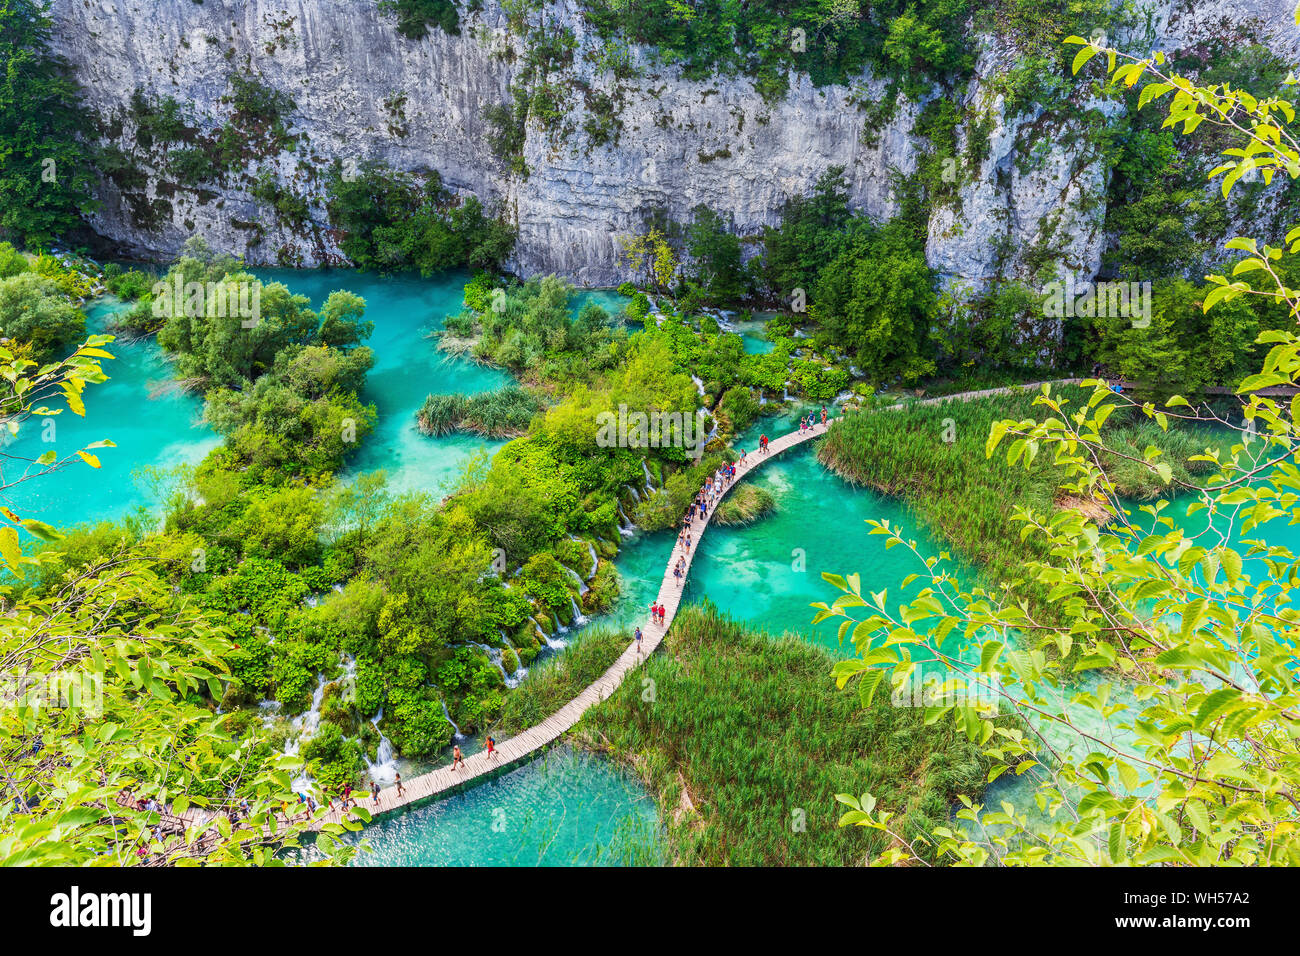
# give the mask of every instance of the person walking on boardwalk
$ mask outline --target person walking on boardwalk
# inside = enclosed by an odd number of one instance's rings
[[[455,745],[453,751],[453,770],[463,769],[465,765],[465,760],[458,745]]]
[[[760,445],[760,453],[766,455],[768,452],[768,445],[769,441],[766,434],[762,434],[759,441]]]
[[[400,772],[395,772],[395,778],[396,790],[399,797],[404,795],[404,789],[401,778]]]
[[[497,758],[497,752],[495,746],[495,741],[493,736],[489,734],[486,739],[487,751],[486,757],[490,760]]]
[[[828,415],[826,407],[823,405],[821,409],[821,423],[824,429],[827,424]]]
[[[372,802],[375,807],[378,807],[380,802],[380,787],[377,782],[372,784]]]
[[[643,635],[639,626],[635,628],[634,635],[637,656],[639,657],[641,653]]]

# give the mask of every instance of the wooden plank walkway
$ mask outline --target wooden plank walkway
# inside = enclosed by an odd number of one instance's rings
[[[548,719],[503,742],[497,747],[498,757],[490,759],[484,751],[468,757],[460,770],[440,769],[403,782],[403,794],[398,795],[396,787],[381,788],[377,805],[373,799],[361,799],[359,803],[374,815],[380,815],[441,794],[493,773],[544,748],[572,728],[591,705],[607,698],[621,683],[625,675],[658,647],[680,608],[685,579],[689,576],[690,565],[717,506],[717,502],[706,516],[696,515],[690,527],[692,545],[689,550],[679,541],[670,554],[656,602],[665,608],[664,624],[650,623],[648,615],[641,625],[643,635],[642,646],[639,650],[634,639],[604,674]],[[837,418],[801,434],[796,431],[771,441],[766,454],[751,450],[737,464],[736,476],[723,492],[722,498],[749,473],[788,449],[824,435]],[[340,821],[342,811],[337,807],[312,822],[313,829],[325,823]],[[680,585],[672,572],[680,557],[686,560]]]
[[[458,770],[443,768],[404,781],[400,795],[396,786],[381,789],[377,798],[357,798],[357,802],[375,817],[444,794],[491,775],[543,749],[576,725],[588,708],[609,696],[621,683],[625,675],[658,647],[678,611],[693,558],[720,500],[748,474],[789,449],[824,435],[840,418],[802,433],[795,431],[769,442],[768,452],[750,451],[737,462],[737,474],[707,515],[697,515],[689,527],[693,546],[687,550],[681,542],[673,546],[655,602],[666,608],[664,626],[647,621],[642,626],[642,649],[633,640],[617,659],[597,680],[542,722],[499,744],[492,759],[484,751],[470,756]],[[1036,391],[1044,384],[1078,384],[1078,378],[965,392],[885,406],[881,411],[901,410],[910,404],[937,405],[952,401],[967,401],[1019,391]],[[190,827],[209,824],[214,813],[194,808],[178,817]],[[311,820],[310,829],[341,821],[343,810],[337,806]],[[686,559],[681,582],[672,574],[679,558]]]
[[[671,551],[656,601],[665,608],[665,624],[661,627],[645,618],[641,653],[634,640],[604,674],[549,718],[500,744],[493,760],[483,751],[467,758],[460,770],[439,769],[404,782],[401,796],[395,787],[381,789],[377,804],[372,798],[358,801],[376,816],[437,796],[491,774],[548,746],[576,724],[589,707],[609,696],[620,685],[625,675],[658,647],[679,609],[691,564],[716,508],[716,503],[706,516],[696,516],[690,527],[692,546],[688,551],[679,541]],[[751,472],[791,448],[822,436],[841,419],[831,419],[826,426],[818,425],[801,435],[797,430],[770,441],[767,454],[750,450],[737,464],[737,475],[723,491],[723,497]],[[952,401],[968,401],[1018,391],[1038,391],[1042,384],[1078,384],[1078,378],[988,389],[915,400],[915,404],[936,405]],[[313,828],[341,820],[341,810],[336,807],[312,823]],[[686,559],[680,585],[672,572],[679,558]],[[901,410],[910,403],[899,403],[880,410]]]

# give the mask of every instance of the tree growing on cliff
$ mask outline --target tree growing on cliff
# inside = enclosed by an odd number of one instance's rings
[[[89,125],[75,82],[71,80],[65,63],[50,51],[51,25],[47,3],[42,0],[12,0],[0,6],[0,237],[18,240],[31,247],[42,247],[79,226],[82,214],[91,210],[91,152],[80,136]]]

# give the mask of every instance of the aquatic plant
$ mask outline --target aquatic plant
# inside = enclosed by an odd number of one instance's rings
[[[730,490],[713,515],[712,521],[718,525],[727,526],[748,525],[776,511],[776,501],[774,496],[768,489],[744,482]]]

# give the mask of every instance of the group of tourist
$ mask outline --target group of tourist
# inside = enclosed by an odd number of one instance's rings
[[[801,435],[815,430],[817,426],[817,413],[809,413],[808,415],[801,417],[799,429]],[[826,426],[828,418],[827,409],[823,406],[820,412],[820,423],[823,428]]]
[[[726,491],[738,477],[738,466],[746,460],[748,452],[737,448],[737,460],[721,466],[705,480],[704,486],[690,503],[682,520],[677,543],[681,552],[689,552],[693,543],[692,531],[696,518],[707,519]],[[681,553],[673,566],[673,575],[679,588],[683,587],[687,568],[686,553]],[[798,431],[804,436],[818,427],[818,413],[813,412],[801,417]],[[664,625],[663,607],[656,603],[651,605],[651,624]],[[769,440],[767,434],[761,434],[758,444],[758,454],[765,455],[769,454]],[[820,425],[824,430],[828,422],[828,411],[823,405],[820,410]],[[642,636],[639,627],[636,632],[636,642],[639,654]]]
[[[651,623],[655,623],[662,627],[665,623],[666,617],[666,608],[661,604],[656,602],[651,604],[650,609]]]

